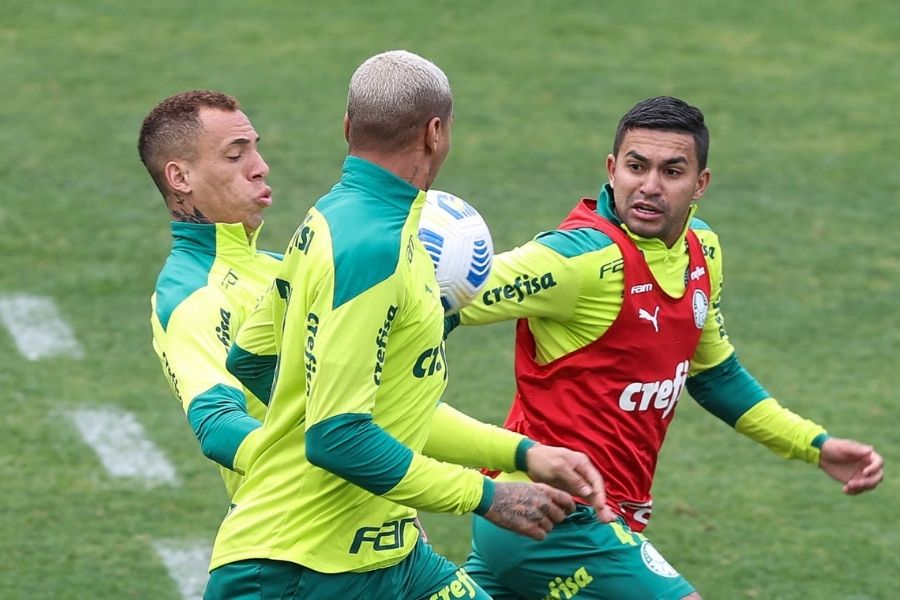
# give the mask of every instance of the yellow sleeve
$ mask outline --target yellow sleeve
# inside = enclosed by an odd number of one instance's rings
[[[480,296],[461,311],[461,325],[485,324],[522,318],[542,317],[562,321],[572,317],[581,287],[580,273],[574,264],[549,247],[532,240],[522,246],[495,256],[491,269],[491,274]]]
[[[804,419],[779,404],[775,399],[770,397],[758,403],[744,413],[736,422],[735,429],[752,440],[762,444],[783,458],[800,459],[810,463],[817,464],[819,460],[821,445],[827,437],[827,432],[823,427],[809,420]]]
[[[442,402],[437,407],[432,418],[429,434],[423,453],[438,460],[471,467],[480,467],[508,472],[526,469],[524,454],[533,443],[527,437],[494,425],[484,423],[469,416]]]
[[[251,438],[250,433],[260,426],[259,421],[247,414],[246,398],[241,385],[227,370],[225,364],[235,310],[226,297],[209,286],[198,290],[181,302],[172,313],[164,330],[153,313],[154,345],[173,391],[180,401],[205,456],[225,467],[241,473],[243,465],[236,459],[240,447]]]

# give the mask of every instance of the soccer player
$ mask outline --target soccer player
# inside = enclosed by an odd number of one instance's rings
[[[233,495],[244,471],[252,442],[266,408],[226,370],[225,361],[234,334],[270,284],[280,265],[280,259],[256,249],[256,241],[262,222],[262,211],[272,203],[271,190],[265,181],[270,169],[258,151],[259,136],[233,96],[201,89],[178,94],[159,103],[145,118],[139,135],[139,155],[163,197],[171,217],[172,249],[158,279],[151,303],[153,345],[172,390],[182,406],[206,456],[218,463],[229,495]]]
[[[874,488],[882,479],[882,459],[869,445],[829,436],[821,426],[803,419],[781,406],[740,363],[725,331],[721,310],[722,252],[716,234],[693,214],[710,181],[707,157],[709,138],[701,111],[671,96],[640,101],[620,120],[611,153],[606,162],[609,180],[596,200],[582,199],[557,230],[543,233],[521,247],[495,256],[491,275],[481,297],[448,321],[448,329],[458,324],[477,325],[518,318],[515,354],[516,395],[505,425],[542,443],[566,445],[587,454],[605,477],[608,505],[620,518],[606,525],[595,520],[592,508],[583,503],[539,544],[475,517],[473,550],[464,568],[495,600],[556,598],[623,600],[700,598],[696,592],[641,534],[652,512],[651,486],[659,451],[681,393],[685,386],[699,404],[740,432],[782,456],[817,464],[829,475],[844,484],[843,491],[852,495]],[[498,481],[525,480],[523,474],[500,474]]]
[[[290,242],[274,287],[243,327],[228,362],[235,372],[255,377],[264,396],[266,378],[258,375],[275,366],[258,348],[268,335],[278,353],[277,373],[263,428],[250,456],[247,477],[233,499],[233,507],[222,523],[214,548],[206,599],[329,598],[431,599],[455,597],[488,598],[462,570],[434,552],[413,527],[416,509],[462,514],[474,511],[496,524],[540,540],[574,505],[569,494],[547,486],[528,483],[497,483],[463,464],[511,470],[524,468],[536,480],[554,482],[576,493],[586,492],[604,511],[602,480],[583,454],[531,442],[523,435],[480,424],[438,402],[447,383],[448,367],[443,345],[443,310],[431,260],[418,238],[418,220],[429,189],[451,146],[452,98],[447,76],[433,63],[406,51],[391,51],[367,59],[351,78],[344,128],[349,150],[340,181],[310,209]]]

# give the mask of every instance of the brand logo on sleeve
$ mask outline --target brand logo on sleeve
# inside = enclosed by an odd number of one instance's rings
[[[302,225],[297,229],[290,243],[290,247],[289,251],[295,248],[303,253],[304,255],[307,254],[315,234],[315,231],[311,228],[309,224],[312,219],[312,214],[307,214]]]
[[[306,395],[309,396],[311,391],[312,379],[317,370],[317,359],[314,353],[315,341],[319,326],[320,318],[314,313],[310,312],[307,316],[306,327],[307,336],[305,342],[304,353],[304,357],[306,385]]]
[[[491,305],[506,300],[513,300],[518,303],[522,302],[526,296],[530,296],[539,292],[557,285],[557,284],[551,271],[539,276],[524,274],[516,277],[512,283],[486,290],[482,296],[482,300],[485,305]]]
[[[226,348],[230,348],[231,344],[230,329],[230,321],[231,313],[223,308],[220,311],[220,324],[215,329],[218,338]]]
[[[398,307],[391,305],[387,311],[383,325],[378,331],[375,341],[376,345],[376,359],[373,376],[373,379],[376,385],[380,385],[382,381],[383,370],[386,357],[386,346],[394,320],[398,311]]]

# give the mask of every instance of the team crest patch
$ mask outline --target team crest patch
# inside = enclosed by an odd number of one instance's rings
[[[708,298],[702,290],[695,290],[693,296],[692,301],[693,313],[695,324],[698,329],[702,329],[705,323],[707,317],[709,304]]]
[[[679,577],[679,574],[655,548],[650,542],[644,541],[641,547],[641,557],[644,563],[650,571],[660,576],[668,578],[674,578]]]

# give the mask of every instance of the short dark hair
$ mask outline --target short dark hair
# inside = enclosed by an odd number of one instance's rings
[[[687,133],[693,136],[700,171],[706,168],[709,145],[709,133],[704,121],[703,113],[697,108],[680,99],[669,96],[659,96],[638,102],[619,120],[613,147],[613,155],[617,156],[622,142],[627,132],[639,128]]]
[[[145,118],[140,131],[138,143],[138,154],[160,191],[165,195],[164,177],[163,168],[167,161],[177,157],[192,157],[194,150],[193,143],[202,127],[199,113],[202,108],[208,108],[231,112],[239,109],[239,103],[234,97],[220,92],[205,90],[193,90],[174,95],[157,104]]]

